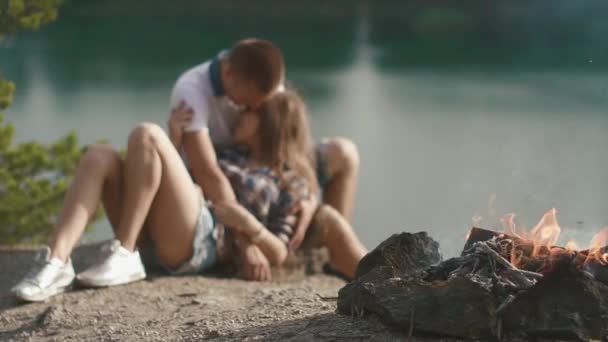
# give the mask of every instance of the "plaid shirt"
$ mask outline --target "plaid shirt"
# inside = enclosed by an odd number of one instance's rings
[[[229,180],[236,195],[237,201],[250,212],[270,231],[287,244],[292,237],[298,217],[293,213],[295,205],[301,200],[307,198],[310,194],[310,188],[308,182],[303,178],[289,171],[284,172],[284,181],[280,182],[278,175],[268,167],[253,167],[248,164],[247,153],[234,149],[225,149],[218,152],[218,158],[220,167]]]

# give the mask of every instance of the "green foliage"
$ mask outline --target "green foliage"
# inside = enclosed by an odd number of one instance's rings
[[[15,131],[14,126],[4,122],[4,117],[0,112],[0,244],[25,243],[37,243],[48,237],[56,220],[69,184],[69,179],[74,172],[83,153],[83,148],[79,147],[74,131],[65,137],[47,145],[32,141],[14,145],[13,140]],[[13,34],[20,30],[36,30],[42,25],[55,19],[62,0],[0,0],[0,39],[6,34]],[[2,78],[0,73],[0,111],[9,107],[12,101],[15,84]]]
[[[12,96],[15,90],[15,86],[14,83],[9,81],[3,80],[1,74],[0,76],[0,110],[3,110],[9,107],[12,101]]]
[[[76,136],[73,132],[61,139],[49,145],[44,145],[34,142],[27,142],[13,146],[14,127],[9,124],[4,124],[2,114],[0,116],[0,243],[14,243],[29,242],[36,243],[46,238],[53,227],[69,184],[69,179],[77,166],[83,151],[78,145]]]
[[[11,34],[21,30],[37,30],[44,24],[54,21],[57,17],[59,8],[64,0],[0,0],[0,39],[7,33]]]

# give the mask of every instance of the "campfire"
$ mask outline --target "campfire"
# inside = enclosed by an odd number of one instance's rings
[[[366,256],[359,265],[356,280],[345,286],[339,293],[338,310],[343,313],[358,316],[368,313],[376,313],[385,322],[410,334],[428,334],[461,338],[530,339],[571,339],[580,340],[604,338],[608,333],[608,229],[604,229],[594,236],[588,249],[578,249],[572,241],[563,246],[556,246],[561,230],[556,217],[557,211],[551,208],[534,228],[528,230],[516,225],[514,215],[507,215],[501,220],[502,232],[473,227],[468,233],[461,256],[441,261],[438,243],[424,233],[393,235]]]
[[[587,272],[600,281],[608,284],[608,278],[605,272],[608,264],[608,227],[598,232],[591,240],[588,249],[582,250],[578,249],[575,241],[571,240],[562,247],[556,245],[561,232],[561,228],[558,223],[556,215],[556,209],[551,209],[545,213],[539,222],[533,229],[529,230],[515,224],[515,214],[505,215],[501,220],[503,232],[492,231],[473,227],[467,235],[463,255],[467,254],[468,249],[474,246],[476,242],[486,242],[493,240],[496,244],[496,251],[502,257],[508,260],[513,267],[522,270],[545,274],[551,271],[555,265],[563,259],[568,259],[578,268]]]

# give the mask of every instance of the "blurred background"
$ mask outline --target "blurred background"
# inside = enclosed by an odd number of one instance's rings
[[[394,232],[427,230],[439,243],[447,256],[459,253],[474,216],[481,217],[481,226],[494,228],[500,215],[516,212],[518,222],[532,227],[548,208],[557,207],[565,241],[574,237],[584,247],[593,233],[608,223],[608,51],[608,2],[602,0],[573,1],[569,0],[357,1],[168,1],[82,0],[69,2],[60,9],[58,20],[35,33],[21,33],[2,42],[0,65],[6,77],[18,84],[13,106],[4,114],[16,127],[16,142],[31,140],[49,142],[74,129],[85,144],[104,138],[123,149],[130,129],[142,120],[166,123],[171,87],[181,72],[208,59],[240,38],[254,36],[274,40],[284,51],[288,69],[287,76],[303,94],[310,108],[314,137],[345,136],[357,143],[362,160],[354,222],[355,229],[370,249]],[[111,228],[104,219],[85,237],[89,242],[110,237]]]

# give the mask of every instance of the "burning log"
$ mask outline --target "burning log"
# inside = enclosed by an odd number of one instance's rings
[[[595,277],[599,281],[607,285],[608,285],[608,268],[605,262],[599,262],[594,258],[590,258],[592,259],[587,259],[587,261],[583,268],[583,270]]]
[[[497,232],[475,227],[469,231],[462,254],[466,254],[469,248],[479,242],[494,240],[503,241],[503,248],[500,249],[500,254],[503,258],[503,262],[509,259],[509,262],[516,265],[518,269],[545,273],[551,271],[557,261],[564,257],[570,258],[574,264],[592,274],[600,281],[608,285],[608,260],[595,255],[603,256],[608,250],[608,246],[600,248],[581,250],[577,251],[557,246],[548,247],[544,246],[535,246],[534,242],[503,233]]]
[[[538,279],[542,277],[542,274],[534,272],[518,269],[495,250],[491,248],[488,244],[480,244],[482,243],[472,246],[479,248],[483,251],[493,256],[495,261],[499,263],[503,266],[508,270],[513,272],[517,272],[522,274],[533,279]]]
[[[464,246],[463,251],[469,248],[473,243],[487,241],[495,237],[500,237],[508,239],[515,241],[523,246],[527,246],[527,248],[533,248],[533,242],[511,235],[506,234],[501,232],[494,231],[476,227],[473,227],[469,232]],[[577,251],[582,256],[588,257],[590,250],[588,249]],[[608,246],[603,247],[599,250],[603,252],[608,252]],[[565,250],[565,247],[554,246],[551,248],[556,248],[560,249]]]
[[[537,273],[519,269],[515,267],[498,252],[503,249],[500,244],[501,240],[495,238],[485,242],[477,242],[471,245],[468,249],[464,251],[460,257],[453,258],[439,264],[430,267],[424,273],[424,277],[425,281],[447,280],[454,277],[467,277],[480,284],[492,292],[502,301],[510,295],[519,291],[533,286],[542,275]]]
[[[518,239],[517,237],[511,236],[506,235],[506,234],[495,231],[483,229],[484,228],[473,227],[469,232],[466,239],[465,244],[463,248],[463,252],[470,248],[476,242],[481,242],[490,240],[495,237],[507,236],[512,239]]]

